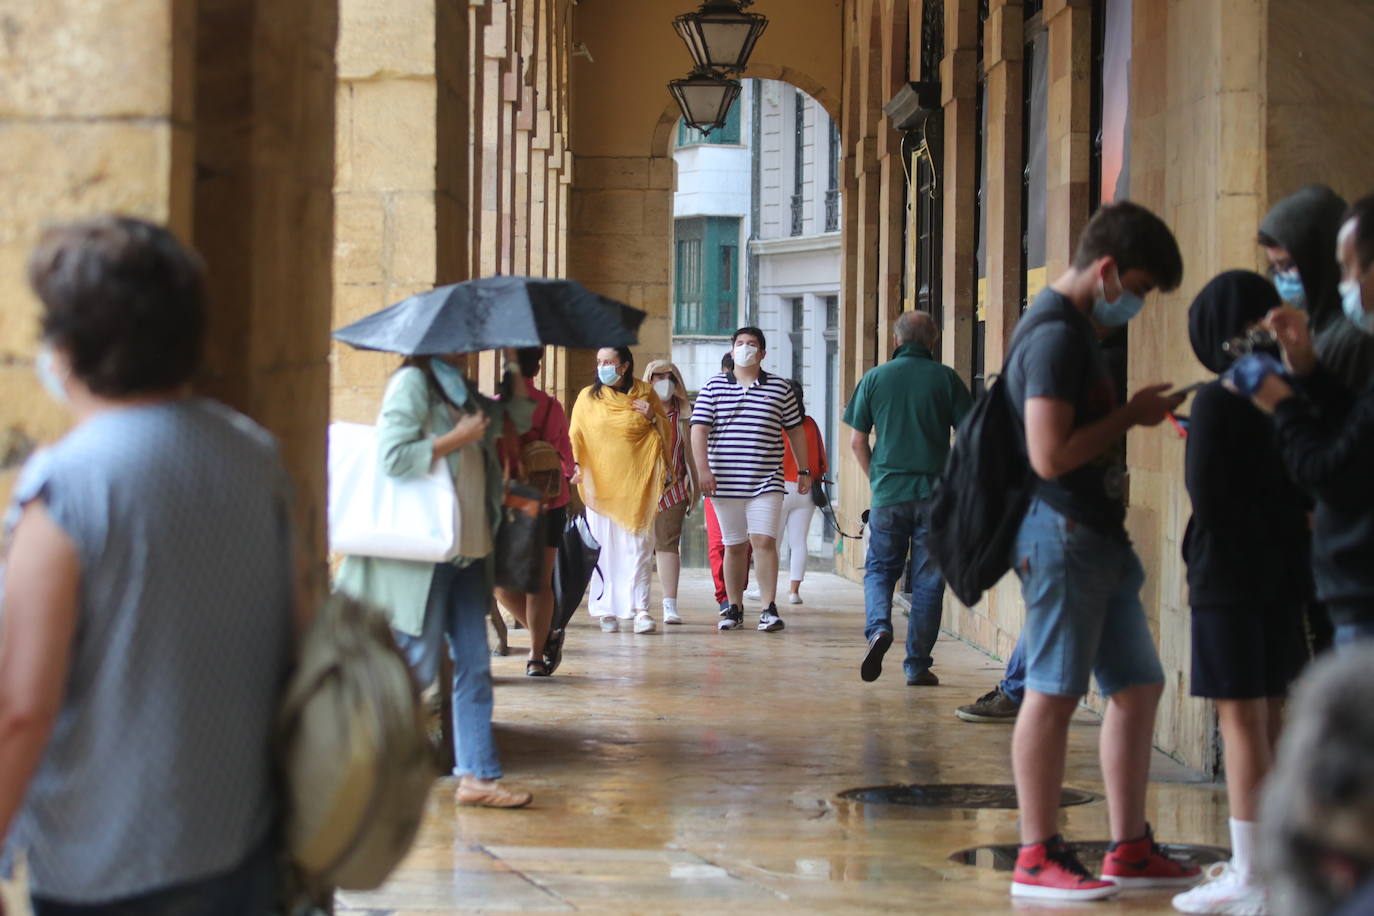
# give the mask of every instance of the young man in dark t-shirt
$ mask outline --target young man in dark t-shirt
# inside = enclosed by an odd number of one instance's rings
[[[1131,427],[1158,425],[1183,399],[1167,397],[1168,384],[1146,386],[1121,407],[1098,340],[1139,313],[1146,293],[1178,287],[1183,261],[1171,232],[1155,215],[1134,204],[1122,202],[1104,206],[1085,228],[1072,267],[1042,291],[1028,313],[1050,318],[1023,324],[1014,337],[1004,371],[1008,392],[1023,426],[1030,465],[1039,479],[1011,558],[1022,585],[1027,617],[1021,638],[1027,668],[1026,693],[1013,736],[1013,764],[1018,794],[1022,845],[1013,877],[1013,896],[1082,901],[1112,896],[1120,886],[1180,886],[1196,882],[1200,869],[1166,858],[1154,843],[1144,813],[1155,711],[1163,688],[1163,673],[1139,594],[1145,575],[1125,530],[1124,436]],[[1069,724],[1092,675],[1109,702],[1100,740],[1113,843],[1102,865],[1104,880],[1093,879],[1058,833],[1058,812]]]

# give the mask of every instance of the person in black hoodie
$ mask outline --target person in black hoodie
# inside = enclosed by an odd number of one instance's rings
[[[1212,880],[1175,897],[1175,908],[1188,913],[1240,912],[1216,909],[1220,901],[1234,907],[1241,900],[1262,913],[1265,897],[1254,870],[1260,786],[1271,767],[1286,693],[1307,659],[1302,612],[1312,588],[1307,556],[1308,525],[1305,499],[1285,473],[1272,422],[1216,380],[1202,387],[1193,398],[1186,450],[1186,484],[1193,508],[1183,541],[1192,614],[1192,695],[1215,699],[1225,749],[1232,859]],[[1189,308],[1190,342],[1199,361],[1213,373],[1223,373],[1234,361],[1224,344],[1260,322],[1281,301],[1273,285],[1257,273],[1237,270],[1220,274],[1205,286]]]
[[[1311,184],[1275,203],[1260,225],[1257,241],[1269,259],[1276,287],[1284,301],[1307,312],[1316,352],[1324,367],[1351,389],[1360,390],[1374,378],[1374,339],[1359,332],[1343,315],[1338,287],[1341,271],[1332,256],[1347,207],[1344,199],[1326,185]]]
[[[1288,306],[1272,311],[1264,323],[1276,336],[1293,379],[1285,379],[1277,362],[1261,354],[1246,356],[1227,372],[1227,381],[1235,390],[1252,397],[1258,407],[1274,414],[1281,453],[1293,481],[1317,497],[1312,546],[1317,595],[1325,603],[1336,629],[1336,646],[1374,637],[1374,384],[1355,389],[1343,384],[1314,347],[1307,315]],[[1359,332],[1374,336],[1374,195],[1355,203],[1340,228],[1337,251],[1342,268],[1342,306],[1348,323]]]

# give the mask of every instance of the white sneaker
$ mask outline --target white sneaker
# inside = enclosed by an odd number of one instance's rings
[[[804,603],[801,597],[798,593],[789,592],[787,596],[787,600],[788,604],[799,605]]]
[[[605,616],[600,619],[601,630],[605,633],[615,633],[619,631],[619,623],[616,617],[612,616]]]
[[[761,592],[757,586],[754,586],[747,589],[744,593],[744,597],[754,600],[758,600],[761,599]]]
[[[680,625],[682,622],[682,617],[674,610],[664,609],[663,616],[663,621],[665,625]]]
[[[1207,870],[1207,881],[1173,897],[1172,902],[1175,909],[1183,913],[1196,914],[1224,914],[1228,916],[1265,916],[1268,912],[1266,890],[1253,881],[1252,876],[1239,872],[1227,862],[1215,864]]]
[[[644,634],[653,633],[656,628],[655,622],[647,611],[641,611],[635,616],[633,629],[635,634]]]

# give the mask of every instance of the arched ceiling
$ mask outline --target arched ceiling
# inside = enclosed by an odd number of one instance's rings
[[[692,59],[671,25],[674,16],[697,9],[700,0],[581,0],[574,9],[574,42],[585,44],[595,62],[579,56],[570,59],[572,90],[572,151],[579,156],[633,156],[664,155],[655,146],[655,129],[673,104],[666,86],[669,80],[688,75]],[[768,16],[770,22],[756,49],[746,76],[784,80],[811,94],[836,118],[839,112],[843,50],[843,0],[758,0],[748,11]]]

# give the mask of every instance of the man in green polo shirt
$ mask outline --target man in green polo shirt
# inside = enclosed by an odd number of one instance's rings
[[[925,507],[948,456],[952,432],[973,406],[969,390],[955,371],[935,361],[933,353],[938,334],[934,319],[925,312],[904,312],[894,325],[894,358],[864,374],[847,406],[843,421],[852,428],[851,447],[872,486],[865,585],[867,651],[860,670],[863,681],[875,681],[881,674],[882,660],[893,639],[891,616],[893,589],[910,560],[912,595],[904,667],[908,686],[933,686],[940,682],[931,670],[931,652],[940,629],[945,581],[931,563],[925,547]],[[876,444],[870,445],[870,432],[876,432]]]

